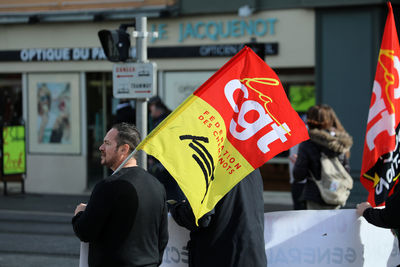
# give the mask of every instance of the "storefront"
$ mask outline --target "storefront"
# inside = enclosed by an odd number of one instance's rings
[[[122,21],[110,22],[72,22],[0,25],[0,34],[5,41],[0,41],[0,92],[2,101],[1,116],[3,125],[23,122],[26,126],[27,154],[26,192],[81,194],[96,181],[107,175],[107,170],[100,165],[99,147],[107,130],[113,122],[119,100],[112,97],[112,63],[106,61],[96,33],[102,29],[117,29]],[[260,12],[245,18],[232,14],[214,16],[202,16],[155,18],[148,18],[148,31],[158,31],[159,37],[148,40],[148,58],[157,63],[157,92],[170,109],[174,109],[200,85],[204,82],[246,43],[254,39],[265,48],[265,60],[278,74],[295,108],[301,113],[315,102],[315,80],[314,76],[315,56],[315,15],[313,9],[289,9]],[[268,183],[265,190],[289,190],[287,152],[269,162],[265,168],[275,175],[267,178],[273,183]]]

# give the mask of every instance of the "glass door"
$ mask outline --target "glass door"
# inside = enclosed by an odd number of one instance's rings
[[[22,81],[21,74],[1,74],[0,77],[0,127],[6,125],[18,125],[23,124],[22,117]]]
[[[100,162],[101,155],[99,149],[100,146],[107,131],[111,126],[112,120],[112,104],[113,100],[112,89],[112,73],[87,73],[86,76],[87,113],[88,133],[87,139],[88,151],[88,155],[87,159],[88,163],[88,189],[92,188],[96,182],[108,176],[110,172],[107,167],[102,166]]]

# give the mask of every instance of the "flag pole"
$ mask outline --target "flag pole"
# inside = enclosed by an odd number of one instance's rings
[[[120,171],[126,163],[126,162],[132,158],[137,151],[135,147],[134,151],[131,152],[128,156],[119,166],[112,174],[113,175]]]

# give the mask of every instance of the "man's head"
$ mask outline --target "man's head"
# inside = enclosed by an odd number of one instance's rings
[[[137,146],[140,142],[140,135],[137,129],[134,125],[126,123],[120,123],[114,125],[108,132],[104,138],[103,144],[98,148],[101,152],[101,164],[106,166],[114,170],[120,165]],[[133,157],[132,161],[137,161]]]
[[[160,97],[156,96],[153,97],[148,100],[148,106],[151,118],[155,119],[159,117],[163,114],[168,112],[169,113],[170,111],[165,105],[162,101]]]

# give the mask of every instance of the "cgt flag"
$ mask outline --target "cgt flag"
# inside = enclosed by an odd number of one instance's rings
[[[218,201],[242,179],[251,172],[279,153],[308,138],[308,133],[303,122],[292,108],[277,76],[270,67],[246,46],[190,96],[137,146],[137,150],[141,149],[157,158],[167,169],[177,182],[187,198],[197,220],[214,208]]]
[[[360,180],[364,186],[369,192],[368,200],[372,206],[376,206],[383,205],[387,197],[393,193],[394,186],[398,181],[400,167],[399,141],[400,101],[399,103],[400,93],[399,75],[400,73],[400,53],[399,44],[391,3],[388,3],[389,12],[387,18],[380,50],[375,78],[373,86],[373,93],[369,110]]]

